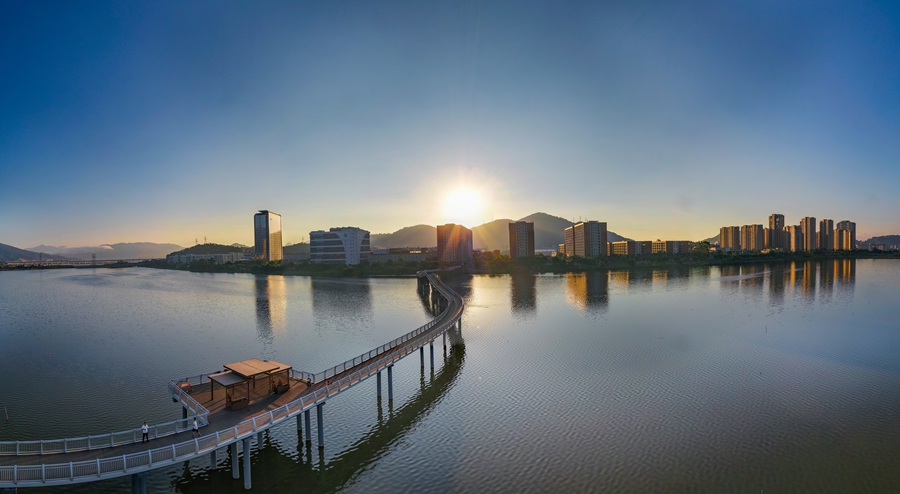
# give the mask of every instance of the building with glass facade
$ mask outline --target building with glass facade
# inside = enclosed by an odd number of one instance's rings
[[[283,259],[282,238],[282,218],[279,214],[265,210],[260,210],[254,217],[254,239],[255,245],[254,258],[270,261],[279,261]]]

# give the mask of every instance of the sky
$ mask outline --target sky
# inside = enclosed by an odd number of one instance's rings
[[[704,239],[726,225],[767,224],[768,215],[781,212],[792,225],[805,216],[857,221],[858,238],[900,233],[900,88],[900,7],[899,3],[734,1],[704,2],[507,2],[15,2],[0,2],[0,242],[20,247],[148,241],[190,245],[198,241],[252,244],[252,215],[264,208],[282,214],[285,243],[301,242],[314,230],[353,225],[381,234],[412,225],[457,222],[472,226],[498,218],[517,219],[539,211],[571,219],[606,221],[610,230],[634,239]]]

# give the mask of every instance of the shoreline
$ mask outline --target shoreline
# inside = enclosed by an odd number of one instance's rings
[[[484,274],[491,275],[525,273],[538,274],[560,274],[609,271],[688,268],[710,266],[726,266],[760,264],[780,264],[815,261],[870,259],[900,259],[900,252],[840,251],[836,252],[800,253],[770,253],[764,254],[746,253],[688,254],[656,254],[642,258],[631,256],[617,256],[606,259],[545,257],[540,256],[524,259],[512,259],[504,255],[478,258],[479,268],[468,274]],[[22,271],[52,269],[122,268],[141,267],[201,273],[257,274],[335,278],[405,278],[413,276],[422,269],[434,269],[439,267],[438,263],[433,261],[400,266],[362,265],[357,266],[300,264],[262,263],[219,264],[198,261],[188,264],[171,264],[164,261],[148,261],[139,263],[110,264],[101,266],[0,266],[0,271]]]

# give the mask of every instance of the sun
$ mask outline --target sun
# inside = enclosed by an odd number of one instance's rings
[[[455,223],[470,227],[476,226],[483,222],[485,206],[483,196],[478,191],[468,188],[459,188],[449,193],[444,199],[443,214],[444,221],[448,223]]]

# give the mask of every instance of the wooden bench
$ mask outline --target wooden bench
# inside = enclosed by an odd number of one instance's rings
[[[249,404],[249,400],[246,398],[239,398],[230,401],[226,408],[232,411],[241,409],[246,408]]]

